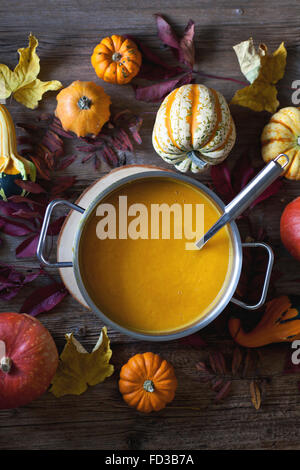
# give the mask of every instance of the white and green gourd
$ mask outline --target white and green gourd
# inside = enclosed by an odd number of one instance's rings
[[[158,110],[152,136],[152,140],[155,151],[168,163],[173,165],[181,172],[191,171],[196,174],[206,169],[211,165],[217,165],[227,158],[234,145],[236,137],[235,125],[227,103],[223,95],[217,91],[200,84],[188,84],[174,90],[166,97]]]

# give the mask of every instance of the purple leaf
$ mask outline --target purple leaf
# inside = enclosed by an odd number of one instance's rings
[[[35,279],[40,275],[42,271],[41,269],[37,270],[25,275],[22,273],[16,270],[11,266],[7,265],[0,265],[0,300],[9,300],[15,297],[23,286],[31,282]]]
[[[159,14],[155,14],[158,32],[159,37],[163,43],[169,46],[173,49],[179,49],[180,45],[179,39],[174,31],[167,21]]]
[[[20,309],[20,313],[26,313],[30,315],[35,316],[43,312],[47,312],[51,310],[59,304],[68,293],[68,292],[62,283],[54,283],[41,287],[35,290],[25,301]]]
[[[266,189],[251,205],[250,206],[251,209],[261,202],[278,193],[278,192],[281,188],[283,184],[283,183],[282,179],[277,179],[268,187]]]
[[[28,235],[34,232],[35,231],[28,226],[24,224],[14,221],[10,221],[4,217],[0,216],[0,220],[3,224],[2,223],[1,229],[5,234],[13,236],[23,236]]]
[[[225,384],[218,393],[215,399],[217,401],[219,401],[223,399],[228,396],[231,387],[232,381],[227,381]]]
[[[231,178],[229,169],[225,161],[221,164],[211,167],[211,176],[212,180],[215,190],[219,196],[223,199],[225,203],[229,202],[234,198],[235,194],[231,184]]]
[[[190,72],[181,77],[177,79],[169,80],[151,85],[143,87],[135,87],[135,96],[137,100],[149,102],[157,102],[162,101],[165,97],[167,95],[173,90],[183,85],[191,82],[193,77]]]
[[[77,155],[74,154],[65,158],[60,161],[56,168],[59,171],[61,171],[67,168],[68,167],[76,160],[77,156]]]
[[[206,347],[207,344],[206,343],[198,333],[196,333],[180,339],[180,343],[185,344],[183,345],[188,345],[192,346],[196,348],[202,348]]]
[[[33,235],[25,239],[16,249],[16,257],[19,258],[35,257],[36,256],[37,246],[38,246],[39,234],[35,235]]]
[[[56,183],[51,189],[51,193],[53,196],[57,196],[58,194],[62,193],[68,189],[69,188],[73,186],[76,180],[76,177],[74,176],[65,176],[56,179]]]
[[[195,23],[190,19],[185,29],[184,34],[180,41],[179,50],[179,61],[183,63],[193,70],[195,59],[194,37]]]
[[[58,218],[49,225],[48,234],[49,235],[55,236],[58,235],[65,220],[66,216],[62,216]]]
[[[31,181],[25,180],[15,180],[15,183],[19,186],[26,191],[27,191],[34,194],[44,193],[47,191],[43,188],[37,183]]]

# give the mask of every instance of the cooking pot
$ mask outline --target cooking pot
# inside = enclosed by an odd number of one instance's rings
[[[271,248],[264,242],[242,243],[237,225],[234,220],[266,187],[280,175],[287,164],[289,159],[282,165],[282,158],[286,155],[280,155],[266,166],[227,207],[216,194],[206,186],[197,180],[176,172],[154,169],[146,172],[144,171],[121,178],[100,192],[86,209],[68,201],[59,199],[51,201],[46,210],[38,244],[37,255],[41,263],[49,267],[62,268],[73,268],[77,284],[82,295],[87,304],[100,318],[104,323],[125,334],[141,340],[154,341],[163,341],[176,339],[193,334],[206,326],[218,317],[230,301],[246,309],[251,310],[257,309],[264,304],[266,297],[272,269],[274,256]],[[88,292],[80,269],[79,258],[80,245],[85,225],[97,206],[106,196],[131,182],[144,180],[149,178],[169,179],[185,183],[204,192],[215,204],[223,215],[220,220],[225,218],[232,245],[232,264],[230,278],[225,287],[224,293],[205,315],[187,327],[168,333],[148,333],[131,330],[120,325],[110,319],[94,302]],[[82,214],[75,236],[73,248],[73,259],[69,261],[51,263],[44,255],[44,248],[48,227],[53,209],[60,205],[64,205]],[[235,291],[240,278],[243,258],[242,247],[265,249],[268,259],[264,282],[260,299],[256,304],[250,305],[233,297]]]

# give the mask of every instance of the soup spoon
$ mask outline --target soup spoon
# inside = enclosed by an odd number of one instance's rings
[[[208,241],[212,237],[223,227],[243,213],[260,194],[274,181],[281,175],[284,169],[289,163],[289,159],[287,155],[283,154],[279,154],[276,158],[270,161],[243,189],[224,209],[224,213],[216,223],[208,230],[203,237],[196,241],[197,248],[201,249]],[[283,157],[285,158],[285,162],[282,166],[278,160]]]

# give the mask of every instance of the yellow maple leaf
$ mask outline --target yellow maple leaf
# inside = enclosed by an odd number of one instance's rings
[[[12,94],[17,101],[29,108],[33,109],[38,106],[38,102],[42,97],[44,93],[50,90],[57,90],[62,88],[62,84],[58,81],[55,80],[44,82],[36,78],[40,71],[39,57],[36,52],[38,41],[31,33],[29,39],[29,44],[27,48],[21,48],[17,50],[20,56],[19,62],[13,71],[8,68],[5,64],[0,64],[0,99],[5,100]]]
[[[269,54],[266,44],[260,45],[257,54],[253,50],[253,45],[251,37],[246,43],[249,42],[248,47],[239,47],[240,45],[234,47],[237,54],[242,71],[249,81],[253,77],[253,82],[248,86],[237,91],[231,101],[232,104],[236,104],[247,107],[255,111],[261,111],[265,110],[274,113],[277,109],[279,105],[277,98],[277,94],[276,83],[284,76],[287,52],[283,42],[273,54]],[[253,66],[251,68],[251,59]],[[258,65],[259,60],[260,66]]]
[[[108,377],[112,375],[114,371],[114,366],[109,363],[112,353],[106,327],[103,328],[97,342],[91,353],[88,353],[78,340],[75,339],[72,333],[65,335],[67,342],[60,356],[60,360],[58,368],[52,382],[50,390],[57,398],[67,394],[79,395],[86,391],[89,385],[93,386],[104,381]]]

